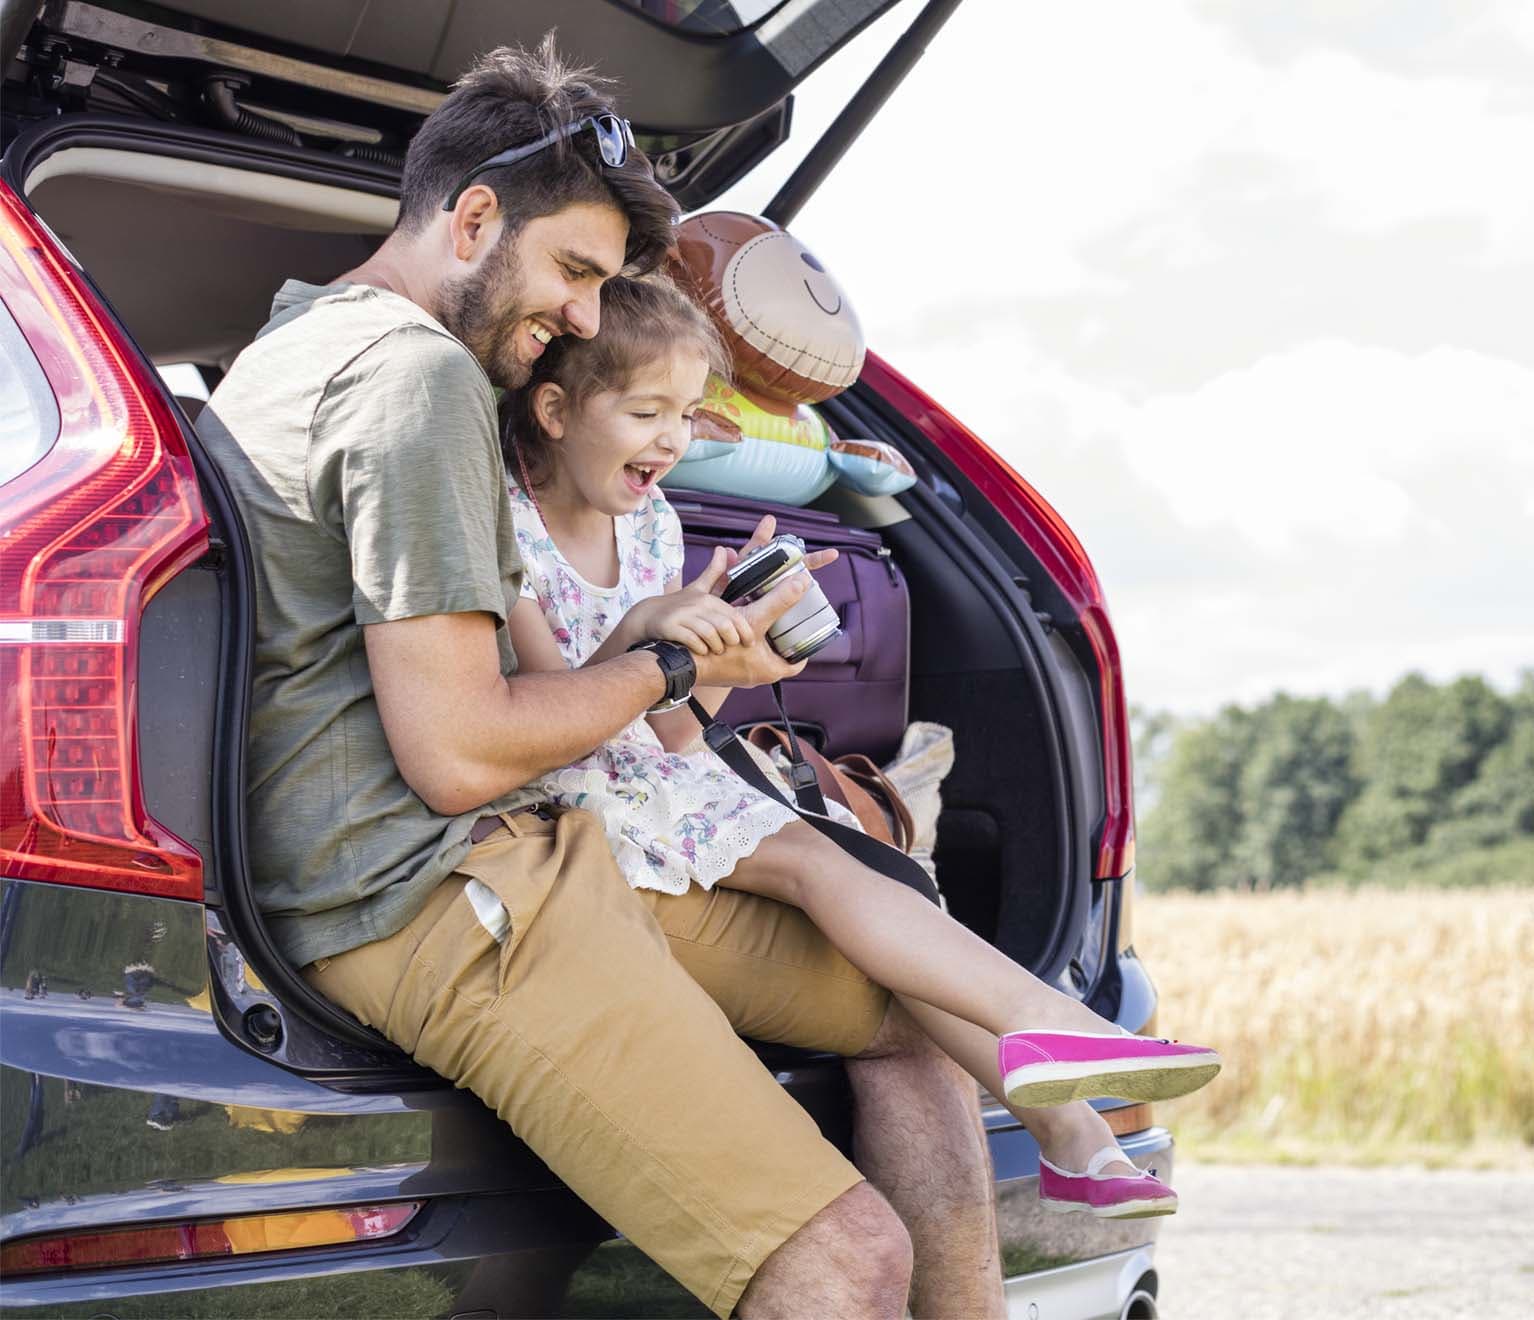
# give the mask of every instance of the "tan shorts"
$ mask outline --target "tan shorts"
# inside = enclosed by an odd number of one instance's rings
[[[862,1177],[736,1035],[853,1055],[865,1049],[885,1016],[889,997],[848,963],[798,909],[728,889],[674,896],[630,889],[617,868],[597,817],[573,810],[552,821],[529,814],[507,817],[507,828],[478,845],[408,926],[388,939],[312,964],[304,973],[317,989],[434,1070],[478,1094],[589,1205],[722,1317],[728,1316],[756,1269],[778,1246]],[[470,875],[494,891],[510,916],[510,932],[498,946],[463,892]]]

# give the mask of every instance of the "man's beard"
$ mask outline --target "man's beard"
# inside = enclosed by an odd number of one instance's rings
[[[442,289],[440,317],[442,324],[471,350],[493,385],[514,391],[527,383],[533,367],[517,357],[514,335],[525,314],[518,306],[523,289],[522,273],[511,242],[505,237],[476,271]]]

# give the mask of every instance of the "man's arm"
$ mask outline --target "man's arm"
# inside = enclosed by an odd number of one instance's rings
[[[652,655],[625,655],[584,670],[500,675],[494,618],[484,614],[452,614],[417,617],[368,626],[363,634],[382,725],[403,778],[433,811],[458,816],[581,757],[624,728],[664,695],[665,681]]]
[[[665,682],[652,654],[623,655],[582,669],[500,676],[494,619],[484,612],[422,616],[369,625],[364,630],[367,657],[384,732],[404,780],[433,811],[450,816],[469,811],[585,755],[621,730],[664,696]],[[793,676],[803,665],[787,665],[765,642],[767,627],[802,595],[808,584],[807,575],[796,575],[744,610],[756,641],[696,659],[699,686],[750,687]]]

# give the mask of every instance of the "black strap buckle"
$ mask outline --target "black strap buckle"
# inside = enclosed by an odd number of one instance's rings
[[[803,760],[789,764],[787,777],[791,786],[797,795],[800,790],[816,785],[818,781],[814,767]]]
[[[688,696],[687,703],[689,709],[702,728],[702,736],[709,747],[717,753],[737,740],[733,730],[723,722],[711,716],[705,707],[694,697]]]

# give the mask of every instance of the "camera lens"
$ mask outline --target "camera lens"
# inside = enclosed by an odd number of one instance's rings
[[[780,656],[793,663],[810,657],[840,634],[839,618],[818,584],[812,580],[811,585],[799,601],[789,608],[768,630],[769,639]],[[807,571],[801,567],[793,571]]]

